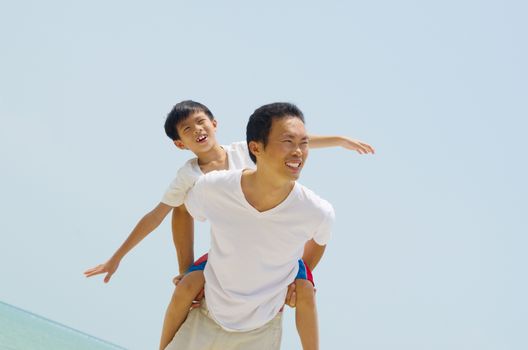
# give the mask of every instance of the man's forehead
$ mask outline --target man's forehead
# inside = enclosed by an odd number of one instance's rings
[[[271,131],[270,133],[281,135],[299,136],[303,137],[306,133],[305,127],[303,122],[300,118],[293,116],[278,118],[274,118],[272,122]]]

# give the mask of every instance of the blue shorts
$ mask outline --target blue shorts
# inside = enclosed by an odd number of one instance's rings
[[[299,266],[299,270],[297,275],[294,279],[301,279],[310,281],[315,287],[312,273],[308,266],[304,262],[301,258],[298,261]],[[185,274],[195,271],[203,271],[207,263],[208,258],[208,254],[205,254],[193,263],[189,268]]]

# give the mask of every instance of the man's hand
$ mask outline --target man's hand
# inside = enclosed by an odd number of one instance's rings
[[[116,261],[112,259],[111,259],[106,262],[106,263],[98,265],[96,267],[86,270],[84,273],[85,276],[88,277],[94,276],[100,274],[106,273],[106,276],[104,278],[104,283],[108,283],[115,272],[119,266],[119,261]]]
[[[374,154],[375,152],[374,148],[368,144],[361,141],[344,137],[341,142],[341,146],[347,149],[356,151],[360,154],[367,154],[369,153]]]
[[[197,308],[201,306],[201,302],[204,297],[204,289],[202,288],[200,292],[198,294],[194,299],[193,301],[190,309],[192,309]],[[182,280],[185,275],[186,274],[181,274],[173,278],[173,282],[176,287],[181,280]]]

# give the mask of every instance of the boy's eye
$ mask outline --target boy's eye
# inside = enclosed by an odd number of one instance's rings
[[[282,142],[290,143],[293,141],[289,140],[283,140]]]
[[[190,129],[190,127],[185,127],[183,130],[184,133],[188,132]]]
[[[197,122],[200,124],[203,124],[205,121],[205,119],[201,119]]]

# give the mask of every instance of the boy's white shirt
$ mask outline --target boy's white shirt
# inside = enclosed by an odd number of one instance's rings
[[[177,175],[166,190],[162,198],[161,202],[170,206],[175,207],[181,206],[184,202],[185,195],[194,184],[200,176],[204,175],[199,166],[197,157],[188,161],[178,170]],[[254,169],[255,165],[249,155],[247,144],[244,140],[240,142],[235,142],[229,145],[222,145],[221,147],[226,151],[228,162],[228,167],[230,170],[239,169]]]
[[[247,202],[240,184],[242,170],[211,172],[201,177],[187,194],[185,205],[192,216],[199,221],[209,220],[211,224],[211,245],[208,262],[204,271],[205,281],[205,294],[211,315],[220,326],[229,331],[249,331],[265,324],[277,315],[284,303],[288,285],[293,282],[298,272],[298,261],[302,256],[305,243],[312,238],[320,245],[325,245],[330,238],[334,215],[333,206],[297,182],[287,198],[277,206],[264,212],[259,212]]]

